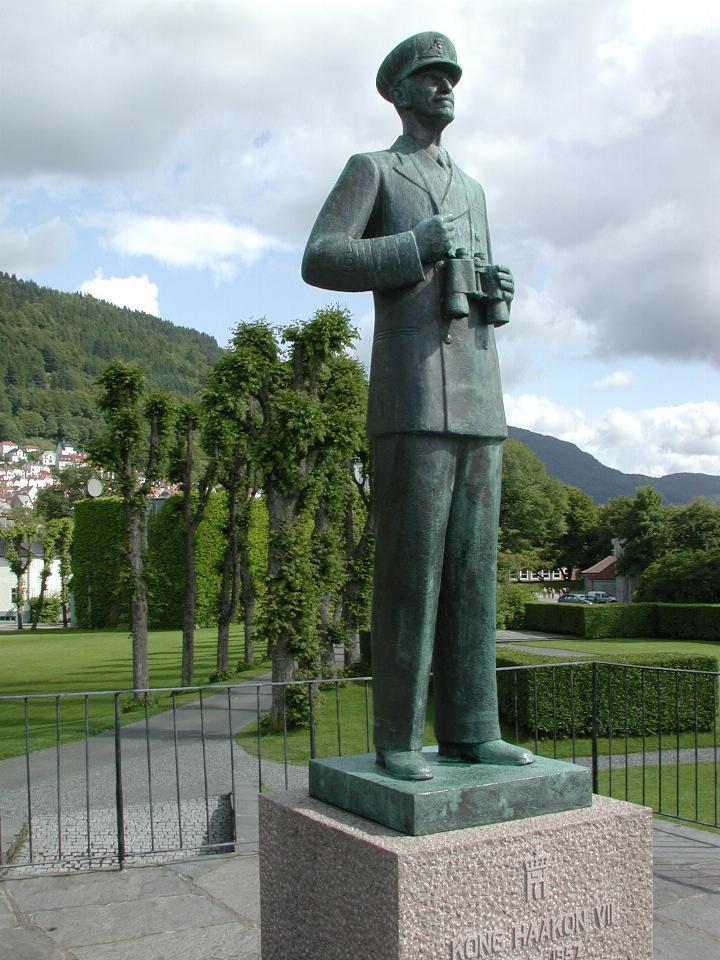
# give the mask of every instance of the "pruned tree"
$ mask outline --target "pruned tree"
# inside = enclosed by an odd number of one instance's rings
[[[19,630],[24,629],[23,616],[23,611],[26,600],[25,580],[33,558],[32,548],[33,542],[37,535],[37,520],[28,514],[21,519],[17,519],[7,534],[7,559],[9,567],[16,579],[16,608],[17,626]]]
[[[183,594],[181,685],[188,686],[192,683],[194,664],[194,640],[196,597],[195,541],[198,528],[205,514],[217,469],[217,459],[211,458],[207,463],[198,481],[196,491],[194,485],[194,471],[196,460],[196,446],[195,435],[199,419],[199,412],[195,405],[187,403],[179,409],[175,422],[175,441],[171,459],[170,478],[181,485],[184,553],[185,588]]]
[[[153,487],[164,475],[173,418],[173,406],[169,396],[157,394],[144,397],[144,376],[139,370],[121,361],[113,361],[105,369],[96,382],[101,391],[97,402],[106,422],[105,431],[89,450],[90,457],[95,464],[113,474],[117,491],[123,502],[127,536],[127,559],[131,592],[131,625],[133,656],[133,686],[136,691],[148,688],[148,606],[143,564],[143,537],[147,502]]]
[[[329,460],[331,447],[344,447],[347,438],[342,435],[341,420],[333,421],[333,404],[339,399],[332,388],[332,376],[339,373],[337,362],[356,337],[348,312],[338,307],[318,311],[310,320],[284,329],[282,339],[287,346],[287,356],[279,369],[264,407],[265,418],[257,449],[267,498],[269,519],[269,549],[267,591],[261,626],[272,654],[272,677],[276,683],[290,682],[297,668],[316,671],[318,664],[317,612],[324,586],[319,582],[311,535],[315,515],[324,492],[323,461]],[[274,687],[270,721],[274,729],[282,728],[284,703],[281,687]]]
[[[226,495],[227,523],[218,620],[217,671],[221,674],[229,670],[229,627],[236,618],[242,594],[245,620],[244,660],[251,664],[254,656],[253,636],[255,599],[248,549],[250,507],[262,484],[262,470],[258,456],[258,443],[267,419],[268,399],[280,367],[278,346],[271,328],[265,321],[237,325],[227,352],[213,366],[202,400],[202,428],[203,446],[215,467],[215,479]]]
[[[367,619],[371,571],[369,488],[367,475],[368,445],[365,430],[367,402],[367,379],[363,367],[350,356],[338,355],[328,361],[328,375],[320,392],[320,398],[327,416],[327,432],[332,441],[323,445],[317,467],[323,487],[316,513],[313,541],[318,580],[323,586],[319,609],[318,636],[324,673],[335,675],[334,645],[341,642],[345,650],[345,666],[359,660],[359,628]]]

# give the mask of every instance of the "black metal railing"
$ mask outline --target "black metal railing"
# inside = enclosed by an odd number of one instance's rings
[[[139,860],[167,860],[178,854],[252,848],[257,841],[256,792],[305,786],[307,758],[371,751],[372,704],[370,677],[274,683],[266,679],[234,685],[0,696],[0,762],[0,866],[51,870],[64,866],[116,866]],[[651,806],[660,816],[718,829],[718,672],[588,661],[498,668],[499,705],[504,736],[541,754],[590,767],[594,792]],[[275,727],[271,730],[270,711],[275,697]]]

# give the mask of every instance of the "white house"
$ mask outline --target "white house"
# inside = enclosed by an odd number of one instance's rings
[[[0,539],[0,620],[15,620],[17,615],[16,609],[17,589],[17,578],[10,568],[7,558],[7,551],[8,543],[7,539]],[[24,576],[24,584],[25,602],[23,616],[25,622],[29,622],[29,599],[39,595],[42,569],[42,549],[40,543],[34,542],[32,546],[33,557],[29,567]],[[46,595],[60,594],[61,584],[58,560],[54,560],[51,574],[46,587]]]

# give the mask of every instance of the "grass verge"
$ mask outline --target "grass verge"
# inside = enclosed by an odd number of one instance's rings
[[[656,814],[675,822],[679,819],[696,822],[703,821],[705,829],[720,833],[720,805],[717,766],[712,762],[703,762],[696,764],[663,764],[661,768],[655,766],[631,767],[626,770],[612,770],[612,779],[609,771],[600,771],[599,782],[600,792],[604,795],[651,807]]]
[[[36,632],[25,631],[0,633],[0,695],[44,694],[129,689],[132,684],[132,643],[127,631],[44,630]],[[84,736],[86,722],[84,697],[61,700],[58,711],[56,699],[28,700],[29,749],[34,750],[55,745],[59,733],[60,743],[75,740]],[[181,630],[150,631],[148,659],[151,685],[155,687],[179,686],[181,654]],[[25,752],[24,702],[0,700],[0,759],[19,755]],[[195,684],[206,684],[215,665],[216,629],[197,629],[195,636]],[[87,697],[87,728],[90,736],[112,728],[114,721],[114,704],[112,696]],[[237,624],[230,632],[230,663],[234,666],[243,654],[243,628]],[[159,694],[148,701],[149,715],[172,707],[172,693]],[[233,677],[233,682],[243,682],[268,672],[270,666],[266,662]],[[121,714],[123,724],[145,716],[142,709]],[[194,698],[196,693],[176,697],[178,705]]]

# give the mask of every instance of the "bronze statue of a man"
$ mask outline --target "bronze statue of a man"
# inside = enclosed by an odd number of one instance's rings
[[[303,261],[303,277],[309,284],[340,291],[374,291],[375,317],[367,430],[373,445],[373,503],[376,545],[372,631],[374,735],[378,761],[397,779],[424,780],[433,774],[421,751],[429,677],[432,668],[438,753],[448,761],[509,764],[532,763],[533,755],[500,739],[495,666],[495,611],[497,539],[503,441],[507,434],[493,327],[507,321],[514,288],[510,270],[492,264],[483,188],[456,166],[440,143],[443,130],[454,118],[454,87],[462,75],[453,44],[441,33],[428,32],[406,39],[385,58],[377,75],[377,89],[399,112],[404,132],[388,150],[352,156],[322,208],[309,239]]]

